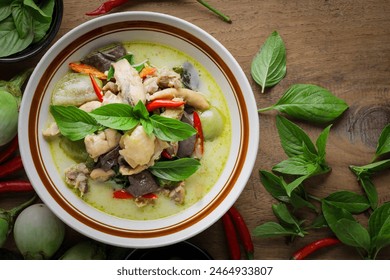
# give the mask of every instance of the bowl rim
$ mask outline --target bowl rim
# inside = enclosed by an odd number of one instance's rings
[[[218,197],[218,204],[209,205],[203,208],[201,212],[184,223],[179,223],[173,228],[162,228],[156,231],[124,231],[119,228],[108,228],[96,227],[94,219],[84,219],[75,221],[75,215],[81,215],[73,210],[49,203],[50,196],[46,193],[48,185],[52,184],[39,163],[40,154],[30,148],[39,146],[37,140],[38,134],[36,124],[37,115],[31,114],[31,108],[39,108],[39,98],[33,98],[32,93],[22,100],[19,122],[19,137],[22,159],[26,167],[26,173],[34,185],[43,184],[45,193],[38,193],[43,201],[48,204],[52,211],[70,226],[85,235],[97,240],[125,247],[148,248],[175,243],[189,238],[206,229],[219,219],[238,198],[248,181],[256,159],[259,139],[259,125],[256,104],[252,90],[246,77],[240,66],[227,49],[213,37],[197,26],[182,19],[164,14],[152,12],[121,12],[100,17],[84,23],[72,30],[56,42],[43,57],[36,67],[26,88],[26,92],[36,93],[37,89],[42,81],[52,72],[51,63],[42,74],[41,67],[50,61],[50,57],[54,51],[61,52],[63,44],[67,49],[72,43],[72,38],[87,30],[106,30],[108,26],[103,26],[102,23],[113,23],[123,27],[134,21],[134,24],[139,24],[141,18],[143,23],[160,25],[164,23],[171,28],[176,28],[195,39],[203,48],[207,48],[209,52],[214,52],[211,47],[206,45],[202,40],[207,39],[207,43],[211,43],[221,51],[230,64],[223,69],[229,72],[230,77],[234,77],[233,81],[229,80],[240,94],[242,114],[246,121],[241,121],[245,124],[241,137],[245,141],[240,148],[243,153],[239,155],[240,172],[236,171],[232,175],[234,184],[230,184],[228,190],[223,192],[223,196]],[[57,190],[50,189],[50,195],[58,195]],[[225,63],[216,52],[215,55],[220,59],[219,63]],[[22,119],[27,116],[24,112],[28,112],[27,119]],[[180,23],[180,28],[174,25]],[[201,35],[203,39],[196,38]],[[44,87],[39,89],[43,92]],[[110,239],[111,234],[115,236]],[[122,24],[124,19],[126,24]],[[234,72],[229,68],[234,68]]]
[[[14,63],[22,61],[30,58],[36,55],[45,49],[50,45],[57,35],[61,25],[63,16],[64,8],[63,0],[55,0],[55,5],[53,9],[53,13],[52,20],[51,24],[45,36],[39,41],[31,44],[26,48],[16,53],[9,56],[0,58],[0,63]]]

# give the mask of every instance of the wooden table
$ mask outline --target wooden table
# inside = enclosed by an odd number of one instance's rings
[[[219,40],[235,57],[250,81],[259,108],[274,104],[291,84],[306,83],[319,85],[328,89],[349,104],[350,108],[332,127],[327,148],[327,160],[332,169],[330,174],[309,180],[307,184],[311,191],[319,197],[323,197],[337,190],[351,190],[359,193],[363,191],[358,184],[355,177],[348,168],[349,164],[362,165],[369,163],[375,150],[380,131],[390,122],[390,0],[303,0],[299,1],[273,0],[242,0],[238,1],[226,0],[208,0],[209,3],[231,17],[233,24],[225,23],[194,0],[168,1],[131,1],[113,11],[155,11],[179,17],[199,26]],[[236,204],[251,230],[263,222],[276,220],[270,206],[276,202],[265,190],[259,180],[259,169],[271,171],[272,166],[286,158],[280,144],[275,124],[275,112],[259,114],[260,130],[260,143],[256,163],[246,187]],[[285,43],[287,51],[287,75],[278,85],[262,94],[261,89],[250,76],[251,61],[270,33],[274,30],[278,31]],[[305,237],[296,239],[294,243],[287,244],[283,238],[266,239],[254,238],[255,252],[255,259],[288,259],[293,252],[309,242],[330,235],[328,230],[316,230]],[[92,19],[84,14],[98,6],[102,0],[64,0],[65,11],[58,38],[80,24]],[[218,222],[190,240],[205,249],[216,259],[228,259],[228,251],[221,222]],[[355,249],[345,246],[336,246],[319,252],[313,255],[313,259],[360,259]],[[374,182],[380,195],[380,202],[390,201],[390,172],[384,172],[374,177]],[[40,56],[24,64],[0,65],[0,79],[8,79],[29,65],[34,66]],[[302,122],[297,122],[314,140],[323,128]],[[0,198],[0,207],[9,206],[15,202],[10,198],[6,199]],[[70,230],[67,239],[68,243],[80,238],[78,234]],[[384,250],[379,258],[386,259],[390,258],[390,250]],[[14,243],[10,240],[7,246],[12,248]],[[362,223],[366,224],[366,218],[362,217]]]

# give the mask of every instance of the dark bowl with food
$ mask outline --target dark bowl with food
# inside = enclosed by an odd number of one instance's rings
[[[0,21],[0,31],[2,24],[4,28],[13,28],[15,35],[13,36],[18,36],[18,32],[23,35],[24,39],[17,38],[17,42],[10,46],[2,45],[4,54],[0,52],[0,63],[16,63],[33,57],[37,55],[49,46],[51,42],[55,39],[61,25],[63,14],[63,0],[37,0],[35,2],[37,9],[30,8],[28,9],[33,15],[33,22],[37,22],[39,23],[34,25],[39,27],[34,29],[28,34],[23,34],[23,33],[24,27],[19,30],[12,21],[12,15]],[[42,11],[46,16],[41,15]],[[49,19],[51,14],[51,20]]]

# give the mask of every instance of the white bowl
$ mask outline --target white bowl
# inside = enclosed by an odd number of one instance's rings
[[[235,202],[244,188],[251,174],[257,154],[259,138],[259,123],[256,105],[253,93],[245,74],[231,54],[213,37],[198,27],[181,19],[159,13],[143,12],[123,12],[100,17],[89,21],[68,32],[51,47],[37,65],[27,85],[21,106],[18,132],[22,159],[28,176],[40,198],[54,213],[68,225],[86,236],[105,243],[124,247],[141,248],[155,247],[172,244],[189,238],[201,232],[217,221]],[[68,69],[68,62],[76,61],[96,48],[118,41],[130,41],[140,40],[158,43],[170,46],[183,52],[192,57],[206,68],[224,92],[229,110],[232,129],[231,145],[226,166],[217,182],[201,200],[180,213],[163,218],[148,221],[132,220],[114,217],[90,206],[72,192],[65,184],[55,166],[47,141],[41,136],[48,117],[51,92],[55,83]]]

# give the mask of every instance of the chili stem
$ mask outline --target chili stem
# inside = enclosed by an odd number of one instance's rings
[[[213,7],[205,1],[201,0],[197,0],[197,2],[201,4],[208,9],[217,15],[222,18],[222,20],[228,23],[232,23],[232,21],[229,17]]]

